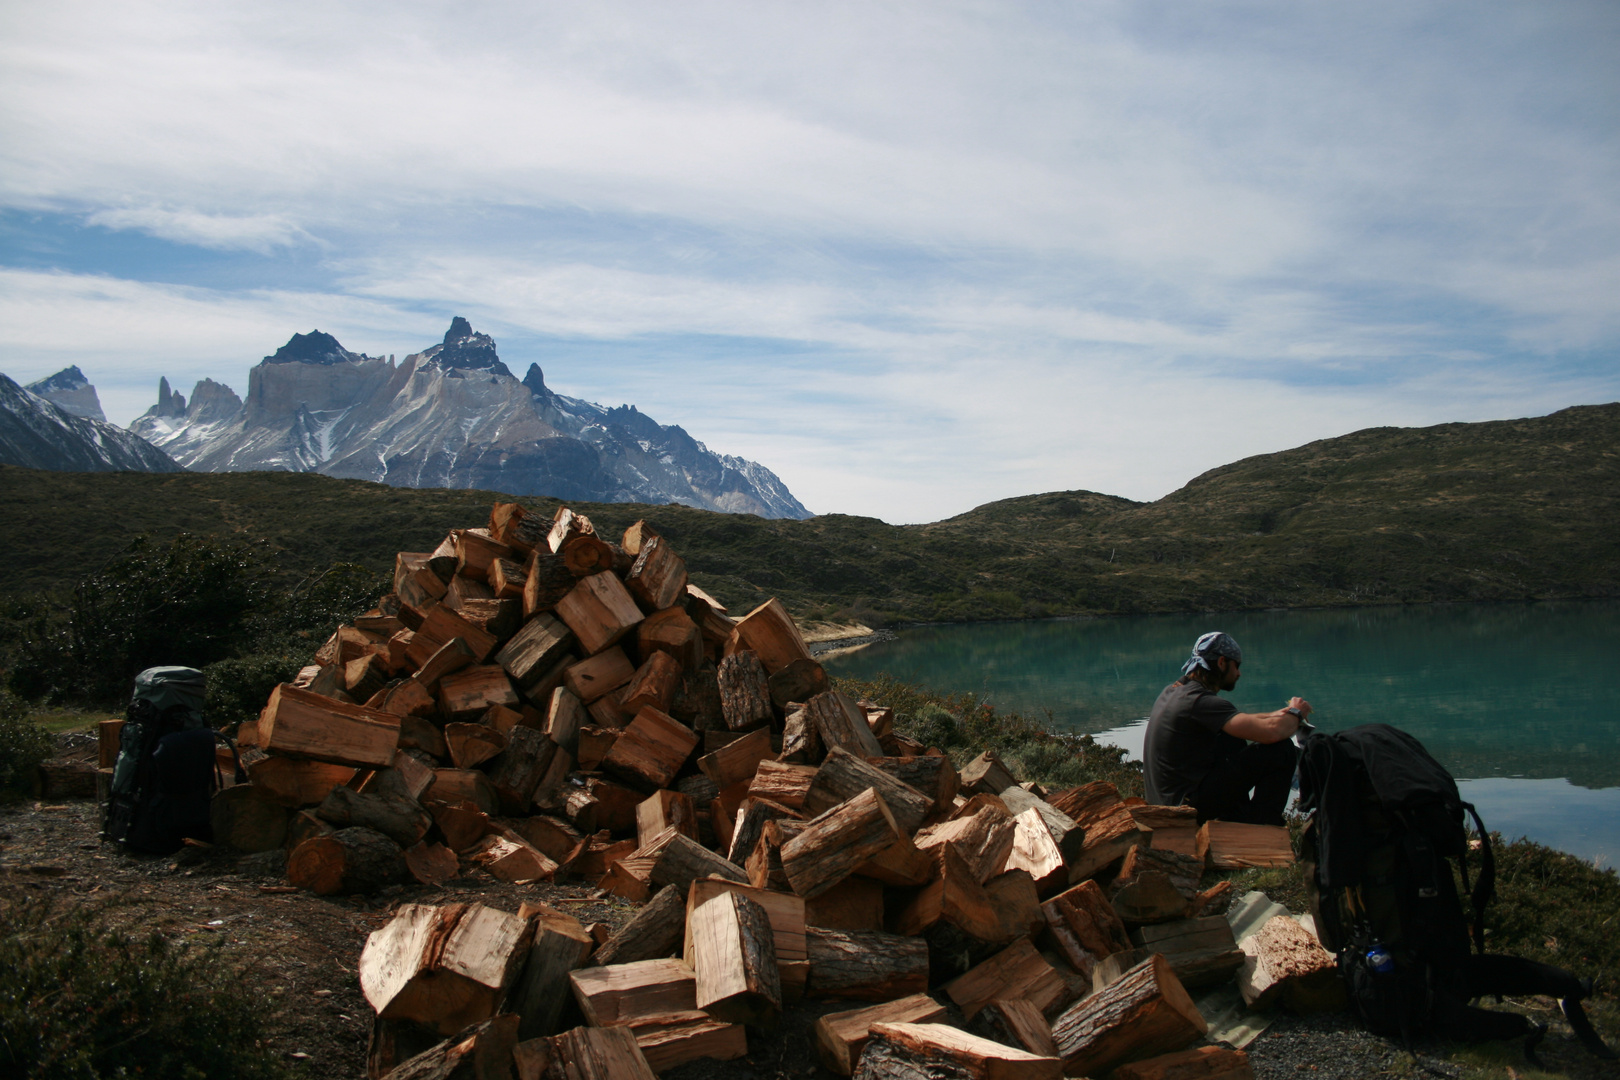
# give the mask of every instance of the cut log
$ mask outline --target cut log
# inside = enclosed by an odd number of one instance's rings
[[[770,700],[777,710],[784,712],[790,703],[806,703],[812,698],[831,689],[828,677],[823,667],[813,659],[802,658],[793,661],[770,676],[768,684]]]
[[[556,554],[560,555],[566,568],[577,578],[596,573],[613,571],[617,552],[610,545],[595,535],[586,534],[570,538]]]
[[[761,763],[772,755],[770,729],[761,727],[733,740],[721,748],[698,759],[698,766],[718,787],[724,789],[741,782],[751,782]]]
[[[557,864],[525,841],[516,836],[491,834],[482,838],[467,853],[468,859],[480,866],[497,880],[520,883],[555,880],[558,870]]]
[[[810,653],[797,627],[780,602],[773,598],[758,607],[736,623],[726,648],[727,655],[749,649],[758,655],[768,674],[775,674],[796,660],[810,658]]]
[[[811,766],[819,765],[825,754],[820,735],[813,718],[806,707],[802,706],[789,712],[784,721],[783,750],[779,758],[781,762]]]
[[[806,993],[813,997],[876,1001],[888,1001],[926,991],[929,973],[928,944],[921,938],[871,931],[849,931],[807,927],[805,933],[809,972]]]
[[[505,749],[494,761],[489,770],[490,781],[496,792],[504,812],[514,815],[524,815],[530,812],[534,795],[550,766],[552,758],[558,751],[557,745],[534,728],[514,726],[507,737]]]
[[[472,769],[494,758],[506,748],[508,740],[493,728],[477,723],[448,723],[443,730],[452,764],[459,769]]]
[[[456,852],[467,851],[494,829],[489,817],[473,803],[458,801],[454,802],[430,801],[428,807],[449,849]]]
[[[351,661],[344,666],[344,686],[349,696],[356,701],[365,702],[385,687],[389,677],[386,656],[374,652]]]
[[[550,525],[539,515],[530,512],[520,504],[496,502],[492,507],[488,528],[491,537],[498,542],[504,544],[525,555],[545,544]]]
[[[567,656],[574,643],[573,635],[561,621],[548,614],[540,614],[530,619],[495,656],[495,660],[505,671],[517,688],[526,693],[553,669],[560,660]]]
[[[793,809],[803,808],[807,793],[818,771],[815,766],[786,764],[778,761],[765,760],[760,762],[748,789],[749,796],[760,798]]]
[[[964,794],[975,792],[998,796],[1005,788],[1018,786],[1016,778],[1005,767],[994,750],[986,750],[961,770],[960,787]]]
[[[506,1008],[522,1018],[518,1033],[523,1040],[553,1035],[560,1030],[565,1008],[570,999],[571,975],[585,963],[595,947],[595,941],[579,920],[544,904],[524,903],[518,915],[531,921],[533,936],[522,970],[512,985]]]
[[[661,886],[673,886],[685,895],[692,882],[714,875],[734,882],[747,883],[747,874],[741,869],[674,828],[665,830],[647,844],[637,849],[634,855],[654,859],[651,881]]]
[[[454,851],[442,844],[423,841],[404,852],[406,870],[412,878],[423,885],[436,886],[454,879],[459,874],[459,859]]]
[[[512,549],[494,539],[487,529],[476,528],[452,531],[456,541],[457,571],[458,576],[481,581],[488,579],[493,562],[498,559],[509,559],[515,554]]]
[[[1194,856],[1139,845],[1126,854],[1118,877],[1110,888],[1113,907],[1123,921],[1134,924],[1166,922],[1186,917],[1190,906],[1198,894],[1198,883],[1203,871],[1203,862]]]
[[[295,812],[288,818],[285,843],[285,847],[290,851],[295,848],[307,838],[329,835],[336,830],[334,826],[317,817],[308,810]]]
[[[666,714],[683,675],[679,662],[666,652],[653,652],[635,672],[624,686],[620,701],[626,711],[637,712],[644,707],[652,707]]]
[[[947,1010],[925,994],[919,993],[904,998],[849,1011],[826,1014],[817,1020],[814,1030],[818,1058],[826,1068],[842,1077],[851,1075],[863,1049],[869,1040],[871,1028],[878,1023],[926,1024],[944,1019]]]
[[[723,658],[718,665],[717,678],[723,714],[727,727],[734,731],[743,731],[770,723],[774,716],[766,671],[757,654],[745,650]]]
[[[1072,992],[1062,975],[1037,952],[1028,940],[1020,939],[945,985],[943,989],[961,1009],[965,1018],[972,1020],[984,1006],[999,998],[1020,997],[1029,1001],[1045,1015],[1052,1015],[1064,1008],[1072,998]]]
[[[735,823],[742,806],[750,797],[747,792],[748,784],[740,782],[724,789],[719,789],[709,805],[711,825],[719,842],[717,847],[729,852],[734,836]],[[712,780],[706,776],[702,777],[711,787],[715,787]]]
[[[744,1057],[748,1051],[744,1025],[717,1021],[704,1011],[693,1010],[646,1017],[632,1021],[626,1026],[633,1032],[650,1068],[658,1074],[686,1063],[703,1059],[722,1061]]]
[[[289,810],[267,799],[250,784],[224,788],[212,797],[210,812],[211,827],[215,843],[249,853],[276,850],[284,845],[289,823]]]
[[[625,576],[625,585],[646,611],[653,612],[673,607],[684,595],[688,579],[685,563],[662,537],[652,537],[642,543],[629,572]]]
[[[1131,943],[1123,924],[1099,885],[1093,881],[1086,881],[1045,902],[1042,907],[1049,933],[1061,954],[1082,977],[1090,978],[1097,963],[1112,954],[1130,950]]]
[[[698,834],[695,810],[690,797],[678,791],[660,790],[638,805],[636,813],[636,828],[638,844],[646,845],[666,829],[673,829],[694,840],[698,840]]]
[[[870,764],[930,798],[936,812],[948,810],[953,804],[959,789],[959,778],[949,758],[942,756],[913,755],[909,756],[888,756],[870,759]]]
[[[779,1017],[782,1004],[782,991],[775,953],[773,932],[766,911],[757,903],[739,893],[729,891],[702,902],[688,913],[691,948],[688,959],[696,975],[696,1005],[717,1019],[735,1023],[772,1024]]]
[[[999,998],[984,1006],[979,1012],[975,1029],[981,1034],[994,1041],[1028,1051],[1039,1056],[1057,1058],[1058,1054],[1047,1019],[1033,1003],[1023,998]]]
[[[1239,944],[1245,957],[1237,979],[1239,989],[1246,1004],[1254,1008],[1266,1008],[1280,1000],[1296,1012],[1306,1013],[1342,1007],[1345,992],[1333,956],[1325,950],[1315,936],[1290,917],[1278,915],[1267,921],[1260,930]]]
[[[939,850],[937,878],[920,889],[898,919],[896,929],[903,934],[920,934],[941,923],[946,923],[979,941],[992,944],[1006,940],[1006,931],[988,894],[953,845],[944,845]]]
[[[1045,919],[1040,904],[1040,899],[1033,880],[1026,870],[1009,869],[986,882],[984,888],[998,914],[1002,928],[1002,939],[1033,938],[1045,929]]]
[[[472,665],[442,679],[439,685],[439,699],[441,711],[450,720],[464,722],[476,720],[494,704],[516,709],[523,701],[500,665]]]
[[[694,972],[682,959],[658,958],[575,970],[568,975],[573,995],[589,1024],[600,1027],[617,1026],[660,1014],[688,1011],[696,1008],[696,978]]]
[[[805,918],[807,925],[822,929],[848,931],[881,931],[884,927],[885,900],[883,883],[854,874],[826,892],[805,902]]]
[[[332,764],[325,762],[266,755],[250,763],[243,762],[250,781],[262,797],[281,806],[293,809],[319,804],[333,788],[345,785],[354,778],[356,770],[349,766]]]
[[[869,789],[854,798],[825,812],[807,824],[803,831],[783,845],[780,852],[782,868],[796,894],[809,898],[826,891],[854,872],[855,868],[897,842],[902,835],[889,809],[875,791]]]
[[[394,590],[402,602],[422,609],[427,603],[442,596],[445,590],[445,581],[428,565],[433,553],[411,553],[401,552],[396,555],[394,578]],[[413,597],[421,597],[421,602],[417,602]]]
[[[473,649],[467,642],[457,636],[438,646],[420,665],[414,658],[408,658],[408,663],[417,665],[415,673],[411,680],[434,698],[436,708],[438,687],[443,678],[477,662]],[[416,642],[414,635],[411,643],[414,649]]]
[[[803,802],[804,809],[813,814],[823,813],[869,789],[875,790],[887,806],[900,830],[908,835],[915,834],[934,806],[930,797],[843,748],[829,745],[828,753],[816,774]],[[1007,845],[1011,844],[1009,823]]]
[[[595,725],[616,729],[626,728],[634,718],[634,714],[625,711],[620,704],[622,688],[607,693],[588,704],[587,710]]]
[[[618,740],[620,734],[618,730],[598,727],[594,725],[588,725],[579,729],[576,737],[577,757],[577,767],[583,771],[592,771],[596,770]]]
[[[389,713],[343,703],[283,683],[274,688],[258,722],[259,745],[268,752],[355,767],[379,767],[391,764],[398,744],[399,718]]]
[[[902,835],[893,845],[857,866],[855,873],[887,884],[902,887],[915,887],[925,885],[934,880],[937,873],[936,860],[932,855],[918,850],[909,837]]]
[[[457,539],[452,530],[428,556],[427,565],[441,580],[447,583],[454,577],[458,561],[456,551]]]
[[[1141,828],[1152,830],[1151,846],[1154,850],[1174,852],[1187,855],[1197,855],[1197,841],[1196,836],[1198,828],[1196,808],[1189,806],[1164,806],[1143,804],[1129,807],[1133,818]]]
[[[403,849],[410,847],[421,841],[433,824],[433,818],[416,802],[396,796],[357,793],[347,788],[338,787],[331,790],[315,811],[317,816],[341,829],[353,826],[360,826],[377,831],[387,836]]]
[[[975,881],[981,884],[1002,872],[1012,851],[1017,831],[1015,823],[997,804],[988,802],[979,806],[977,812],[923,828],[914,837],[915,846],[921,851],[934,857],[947,846],[955,850],[969,869]]]
[[[872,1026],[870,1040],[862,1052],[854,1072],[855,1080],[907,1080],[914,1077],[939,1077],[954,1080],[1060,1080],[1064,1070],[1058,1058],[1042,1057],[977,1036],[943,1024],[909,1024],[879,1023]]]
[[[697,626],[681,607],[672,607],[649,614],[636,628],[636,641],[638,654],[645,658],[656,652],[668,653],[686,671],[695,671],[703,664],[705,655],[702,636]]]
[[[1039,893],[1045,896],[1062,890],[1068,883],[1068,869],[1056,842],[1038,811],[1032,808],[1017,815],[1014,819],[1015,828],[1011,849],[1004,864],[1010,869],[1022,869],[1030,875]]]
[[[594,802],[595,830],[606,829],[617,835],[633,835],[636,825],[636,808],[644,799],[644,795],[636,790],[599,777],[591,777],[586,783],[584,793]]]
[[[778,821],[767,821],[762,834],[745,866],[750,884],[757,888],[778,891],[790,890],[791,886],[783,869],[781,858],[781,847],[802,832],[808,823],[783,819]]]
[[[472,651],[474,663],[482,663],[494,652],[497,642],[495,636],[441,603],[425,614],[421,627],[416,630],[407,653],[408,660],[420,670],[445,645],[458,637]]]
[[[414,734],[422,730],[422,724],[407,724],[408,721],[438,715],[438,699],[413,677],[405,679],[395,685],[384,690],[375,706],[367,705],[401,718],[400,748],[409,748],[413,746],[433,752],[430,744],[406,743],[407,736],[418,737]],[[442,737],[439,741],[442,757]]]
[[[642,612],[618,578],[609,571],[581,578],[573,589],[555,604],[556,615],[575,633],[587,655],[593,655],[614,645],[635,627],[643,617]]]
[[[327,835],[310,837],[293,849],[288,858],[287,875],[290,883],[320,895],[359,895],[371,893],[402,880],[407,872],[405,856],[400,846],[390,838],[370,828],[352,827],[335,830]]]
[[[663,888],[627,923],[593,954],[593,962],[603,966],[674,956],[680,950],[685,931],[686,899],[680,889]]]
[[[1196,855],[1212,868],[1223,869],[1288,866],[1294,863],[1295,857],[1289,832],[1286,828],[1211,820],[1198,829]]]
[[[524,566],[525,577],[522,610],[525,618],[552,611],[556,604],[577,585],[578,580],[568,569],[562,557],[538,547],[529,557]]]
[[[1182,985],[1189,987],[1212,985],[1229,979],[1244,963],[1244,953],[1237,946],[1231,926],[1223,916],[1208,916],[1200,918],[1138,927],[1130,932],[1132,944],[1166,956]]]
[[[1254,1072],[1244,1051],[1214,1046],[1203,1046],[1192,1049],[1158,1056],[1120,1066],[1111,1075],[1113,1080],[1254,1080]]]
[[[822,746],[829,752],[834,748],[842,748],[858,758],[883,757],[884,751],[867,724],[864,713],[853,698],[836,691],[830,691],[813,698],[805,704],[806,714],[815,727]]]
[[[577,733],[582,725],[587,722],[584,706],[580,698],[566,687],[559,687],[552,692],[546,710],[546,717],[543,730],[551,741],[571,754],[575,754]]]
[[[1043,798],[1032,793],[1023,785],[1003,789],[997,796],[1007,808],[1009,813],[1016,817],[1033,810],[1037,813],[1049,832],[1066,862],[1083,852],[1085,832],[1070,816],[1053,806]]]
[[[570,751],[560,746],[553,756],[549,767],[533,796],[534,804],[544,810],[558,812],[562,810],[565,802],[566,791],[569,787],[567,780],[574,767],[574,759]]]
[[[726,850],[728,861],[740,867],[745,865],[758,843],[768,822],[788,818],[798,820],[800,816],[796,812],[764,800],[750,798],[739,809]]]
[[[486,814],[493,815],[499,813],[499,799],[498,794],[485,773],[472,769],[443,768],[434,770],[434,782],[424,795],[424,800],[433,800],[450,803],[469,802]]]
[[[771,928],[779,975],[785,1002],[803,997],[808,970],[805,912],[805,900],[790,893],[773,892],[726,880],[710,878],[694,881],[688,890],[687,913],[723,892],[735,892],[757,903],[765,912]],[[685,936],[684,956],[691,958],[692,935],[689,927]]]
[[[1128,971],[1120,980],[1074,1005],[1052,1023],[1053,1036],[1062,1056],[1065,1072],[1070,1075],[1102,1075],[1120,1064],[1181,1049],[1205,1034],[1208,1026],[1163,956],[1155,955]]]
[[[550,1038],[550,1063],[542,1080],[655,1080],[655,1076],[640,1048],[635,1033],[627,1026],[610,1028],[580,1027]]]
[[[408,1020],[430,1026],[442,1035],[452,1034],[493,1015],[527,954],[532,930],[528,919],[476,904],[453,904],[440,907],[412,904],[400,907],[391,922],[369,935],[357,966],[361,988],[372,1007],[382,1018]]]
[[[602,763],[604,769],[653,790],[668,787],[698,744],[698,736],[691,730],[661,711],[649,706],[639,710],[634,721],[623,731]]]
[[[520,1019],[513,1013],[489,1019],[401,1062],[387,1073],[383,1080],[506,1080],[510,1077]]]
[[[655,887],[651,882],[652,859],[631,855],[613,862],[597,882],[597,887],[605,892],[636,903],[644,903],[649,900]]]
[[[1150,841],[1151,833],[1138,827],[1128,808],[1118,796],[1117,788],[1111,783],[1097,781],[1055,796],[1050,801],[1056,808],[1069,816],[1084,830],[1084,844],[1081,854],[1070,859],[1070,882],[1077,883],[1097,874],[1122,857],[1135,845]]]

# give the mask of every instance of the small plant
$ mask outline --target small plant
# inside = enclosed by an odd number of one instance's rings
[[[49,735],[31,720],[23,703],[7,690],[0,688],[0,792],[16,792],[28,788],[39,764],[46,760],[52,750],[52,741]]]
[[[187,1080],[276,1080],[289,1074],[265,1047],[260,1010],[214,944],[178,946],[156,933],[142,939],[110,930],[100,919],[106,912],[80,909],[55,913],[44,901],[0,902],[0,1004],[0,1074],[31,1080],[93,1080],[129,1076],[169,1077]]]

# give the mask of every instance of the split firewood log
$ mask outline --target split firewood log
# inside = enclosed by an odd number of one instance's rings
[[[859,795],[827,811],[806,824],[803,830],[780,848],[781,867],[796,894],[810,898],[835,886],[863,863],[896,843],[903,835],[882,798],[874,790],[868,789]]]
[[[1074,996],[1062,975],[1037,952],[1028,940],[1021,939],[977,965],[944,986],[944,990],[961,1009],[965,1018],[972,1020],[983,1007],[1000,998],[1021,997],[1029,1001],[1045,1015],[1056,1015]]]
[[[665,887],[655,893],[633,918],[594,953],[592,959],[595,964],[606,966],[674,956],[680,949],[684,938],[686,923],[686,899],[681,889]]]
[[[768,674],[775,674],[796,660],[810,658],[810,653],[797,627],[780,602],[774,598],[762,604],[736,623],[727,642],[726,651],[728,655],[744,650],[750,650],[758,654]]]
[[[1246,1052],[1214,1046],[1203,1046],[1125,1064],[1117,1068],[1111,1075],[1114,1080],[1255,1080]]]
[[[863,1049],[869,1040],[871,1028],[878,1023],[932,1023],[944,1019],[946,1009],[926,994],[919,993],[903,998],[853,1010],[823,1015],[816,1023],[814,1031],[818,1056],[824,1066],[838,1075],[847,1076],[851,1075]]]
[[[1207,1024],[1175,975],[1165,957],[1155,954],[1125,973],[1117,982],[1079,1001],[1052,1022],[1053,1038],[1062,1056],[1064,1071],[1071,1075],[1102,1075],[1120,1064],[1181,1049],[1207,1033]]]
[[[809,927],[804,931],[809,965],[807,994],[820,998],[842,998],[873,1001],[886,1001],[927,991],[929,971],[928,945],[922,938],[870,931],[844,931]]]
[[[1043,903],[1042,908],[1052,942],[1077,973],[1089,980],[1098,962],[1113,954],[1129,950],[1132,946],[1124,924],[1099,885],[1093,881],[1085,881]]]
[[[635,1033],[627,1026],[609,1028],[579,1027],[549,1039],[549,1064],[542,1076],[543,1080],[655,1080],[655,1075],[640,1048]]]
[[[1047,1019],[1033,1003],[1024,998],[999,998],[987,1004],[980,1011],[973,1026],[975,1032],[996,1042],[1022,1049],[1039,1056],[1057,1058],[1058,1054]]]
[[[375,830],[387,836],[403,849],[414,845],[424,837],[433,823],[432,817],[417,802],[393,796],[360,794],[342,786],[331,790],[315,811],[317,816],[340,828],[360,826]]]
[[[934,806],[931,797],[901,781],[889,773],[840,747],[830,748],[806,794],[803,805],[812,814],[823,813],[869,789],[875,790],[893,815],[896,825],[907,835],[915,834]]]
[[[747,649],[725,657],[720,661],[716,673],[723,715],[728,729],[735,731],[745,731],[770,722],[774,716],[766,671],[757,654]]]
[[[691,942],[690,960],[696,977],[696,1005],[714,1017],[732,1023],[772,1024],[779,1015],[782,1005],[782,988],[776,960],[773,931],[767,913],[758,903],[738,892],[727,891],[697,905],[688,914],[688,930]]]
[[[511,1075],[512,1062],[518,1038],[519,1017],[514,1014],[505,1014],[484,1021],[401,1062],[386,1074],[386,1080],[503,1080]]]
[[[369,936],[357,966],[361,988],[372,1008],[384,1018],[409,1020],[431,1026],[441,1034],[452,1034],[493,1015],[526,955],[532,932],[529,920],[477,904],[425,905],[403,905],[389,923]]]
[[[1129,931],[1133,944],[1164,955],[1171,964],[1180,983],[1189,987],[1212,985],[1229,979],[1244,963],[1244,953],[1237,946],[1231,926],[1223,916],[1207,916],[1202,918],[1140,926]]]
[[[943,1024],[906,1024],[880,1023],[873,1026],[870,1040],[863,1050],[854,1073],[855,1080],[900,1080],[911,1077],[934,1076],[979,1080],[1058,1080],[1064,1074],[1061,1060],[1043,1057],[979,1037]]]
[[[595,946],[594,938],[576,918],[547,905],[533,902],[522,905],[518,914],[532,923],[532,939],[521,971],[513,982],[506,1008],[522,1018],[518,1037],[528,1039],[557,1034],[570,999],[571,976],[586,963]]]

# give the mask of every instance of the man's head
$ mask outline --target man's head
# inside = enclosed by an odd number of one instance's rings
[[[1192,655],[1182,668],[1183,675],[1192,677],[1214,688],[1228,690],[1234,688],[1239,678],[1242,659],[1241,649],[1232,637],[1224,632],[1214,631],[1201,635],[1194,644]]]

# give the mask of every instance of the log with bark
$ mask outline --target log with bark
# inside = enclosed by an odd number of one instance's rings
[[[813,698],[805,704],[805,713],[816,729],[821,745],[829,752],[834,748],[842,748],[858,758],[885,757],[882,747],[866,722],[865,715],[854,698],[837,691],[829,691]]]
[[[1058,1058],[1042,1057],[941,1024],[878,1023],[872,1026],[870,1039],[859,1059],[854,1074],[855,1080],[909,1080],[924,1077],[940,1077],[952,1080],[1059,1080],[1064,1071]]]
[[[910,755],[906,756],[887,756],[869,760],[871,765],[930,798],[935,812],[946,812],[952,807],[959,788],[959,777],[949,758],[944,756]]]
[[[716,674],[723,716],[729,730],[744,731],[770,723],[774,715],[765,668],[756,653],[745,650],[725,657],[719,663]]]
[[[903,835],[889,809],[874,790],[868,789],[859,795],[827,811],[808,823],[799,834],[781,846],[780,853],[782,868],[794,892],[801,896],[813,897],[835,886],[863,863],[896,843]]]
[[[333,788],[348,784],[356,776],[356,770],[350,766],[266,754],[250,760],[245,754],[242,761],[250,781],[263,798],[290,809],[318,805]]]
[[[797,627],[780,602],[774,598],[762,604],[736,623],[726,646],[727,655],[744,650],[750,650],[758,654],[768,674],[775,674],[796,660],[810,658],[810,653]]]
[[[690,948],[687,958],[695,973],[697,1007],[726,1022],[767,1025],[776,1022],[782,1006],[782,987],[776,959],[773,930],[764,908],[740,892],[726,891],[693,907],[687,914]]]
[[[838,1075],[847,1076],[851,1075],[863,1049],[869,1040],[871,1028],[878,1023],[900,1023],[923,1024],[945,1019],[946,1009],[926,994],[919,993],[903,998],[853,1010],[826,1014],[818,1019],[814,1028],[817,1055],[824,1066]]]
[[[628,1026],[608,1028],[579,1027],[549,1039],[550,1062],[542,1076],[544,1080],[655,1080],[655,1076],[639,1046],[636,1035]]]
[[[494,635],[446,606],[438,604],[425,614],[422,624],[414,633],[407,655],[409,662],[420,670],[448,643],[459,638],[472,654],[473,663],[482,663],[494,652],[498,642]]]
[[[665,652],[655,652],[646,658],[623,688],[620,697],[621,706],[627,711],[636,712],[647,705],[667,713],[684,674],[678,661]]]
[[[975,792],[997,796],[1004,789],[1017,786],[1017,780],[1005,767],[994,750],[985,750],[960,771],[960,788],[964,794]]]
[[[390,765],[398,748],[399,716],[340,702],[283,683],[274,688],[258,722],[259,746],[268,752],[360,768]]]
[[[1174,852],[1187,855],[1197,855],[1196,835],[1198,828],[1196,808],[1189,806],[1167,806],[1145,804],[1130,806],[1130,812],[1139,826],[1153,831],[1150,845],[1154,850]]]
[[[685,563],[673,550],[664,537],[650,537],[641,544],[635,560],[625,578],[625,586],[647,612],[653,612],[672,607],[684,596],[688,578]]]
[[[696,1008],[696,978],[692,969],[681,959],[667,957],[603,966],[582,967],[567,974],[572,993],[588,1023],[600,1027],[618,1026],[640,1019],[665,1013],[688,1011]]]
[[[507,1080],[511,1073],[520,1020],[516,1014],[506,1014],[488,1019],[401,1062],[388,1072],[383,1080]]]
[[[555,604],[555,613],[574,633],[587,654],[592,655],[614,645],[627,634],[642,620],[643,614],[619,578],[609,571],[582,577],[573,589]]]
[[[778,761],[766,760],[760,762],[748,789],[748,794],[793,809],[801,809],[818,770],[815,766],[790,764]]]
[[[760,764],[772,755],[771,733],[768,727],[758,728],[730,741],[724,746],[699,758],[697,763],[700,770],[712,780],[718,788],[724,789],[740,782],[752,782]]]
[[[1104,781],[1097,781],[1053,796],[1048,802],[1075,821],[1084,831],[1084,845],[1080,854],[1070,859],[1070,883],[1077,883],[1098,874],[1123,856],[1134,846],[1150,841],[1151,833],[1138,827],[1130,811],[1120,798],[1116,786]]]
[[[651,791],[668,787],[699,743],[699,738],[694,732],[660,710],[648,706],[641,709],[602,762],[603,768]]]
[[[1231,926],[1223,916],[1206,916],[1202,918],[1140,926],[1130,931],[1130,936],[1134,945],[1162,954],[1169,960],[1180,982],[1186,987],[1200,987],[1226,981],[1244,964],[1244,953],[1237,946]]]
[[[1002,1044],[1022,1049],[1039,1056],[1056,1058],[1058,1054],[1049,1023],[1039,1008],[1027,999],[1020,997],[994,999],[981,1009],[973,1026],[975,1032]]]
[[[793,661],[770,676],[768,683],[770,700],[778,711],[784,712],[791,703],[803,703],[831,688],[829,679],[823,667],[813,659],[802,658]]]
[[[1111,1074],[1113,1080],[1254,1080],[1254,1073],[1245,1051],[1213,1046],[1201,1046],[1193,1049],[1166,1054],[1120,1066]]]
[[[546,713],[543,730],[550,740],[571,754],[575,753],[577,734],[580,727],[588,721],[583,702],[577,695],[565,687],[558,687],[551,695],[546,705]]]
[[[697,906],[724,892],[735,892],[757,903],[765,912],[771,928],[784,1002],[794,1001],[803,996],[809,968],[807,951],[806,901],[790,893],[767,891],[727,880],[708,878],[695,881],[688,890],[687,907],[688,914]],[[688,928],[682,955],[690,955],[692,936]]]
[[[766,823],[772,821],[784,819],[800,820],[800,815],[791,809],[760,799],[750,797],[741,807],[734,822],[726,852],[727,860],[740,867],[744,866],[762,837]]]
[[[1042,908],[1052,942],[1077,973],[1090,979],[1097,963],[1110,955],[1129,950],[1132,946],[1124,924],[1099,885],[1093,881],[1085,881],[1043,903]]]
[[[566,1006],[570,1003],[571,975],[586,963],[595,946],[594,938],[575,917],[541,903],[524,903],[518,914],[531,922],[532,937],[522,970],[512,984],[506,1008],[522,1017],[519,1038],[528,1039],[556,1034],[563,1028]]]
[[[915,834],[934,807],[931,797],[903,782],[890,773],[839,747],[831,747],[809,788],[803,802],[804,809],[813,814],[823,813],[869,789],[875,790],[890,810],[898,827],[908,835]]]
[[[338,787],[331,790],[315,811],[317,816],[339,828],[359,826],[375,830],[387,836],[403,849],[410,847],[421,841],[433,824],[433,817],[415,801],[391,795],[363,794],[347,788]]]
[[[1013,849],[1017,831],[1015,823],[998,804],[986,801],[971,813],[923,828],[914,836],[914,844],[919,850],[936,858],[947,846],[959,854],[979,884],[1002,872]]]
[[[627,684],[635,675],[635,667],[620,646],[611,646],[583,660],[571,664],[564,670],[564,686],[583,703],[588,705]]]
[[[665,652],[678,662],[683,671],[692,672],[702,666],[706,657],[702,636],[697,626],[682,608],[677,606],[653,612],[645,617],[636,630],[636,646],[638,654],[644,658],[648,657],[654,652]]]
[[[818,765],[826,754],[818,729],[807,707],[801,706],[786,714],[783,726],[783,750],[779,757],[780,762],[810,766]]]
[[[1110,887],[1112,904],[1123,921],[1134,924],[1166,922],[1186,917],[1190,906],[1198,896],[1198,884],[1203,872],[1203,863],[1196,856],[1139,845],[1126,854],[1119,874]]]
[[[681,948],[686,926],[686,897],[680,889],[666,887],[660,890],[619,930],[592,955],[593,963],[604,966],[675,956]]]
[[[289,883],[320,895],[359,895],[374,892],[402,880],[407,874],[406,856],[398,843],[381,833],[364,827],[349,827],[305,839],[292,850],[286,863]]]
[[[657,1074],[687,1063],[703,1059],[718,1061],[732,1060],[745,1056],[748,1051],[745,1027],[740,1024],[717,1021],[704,1011],[691,1010],[644,1017],[629,1022],[626,1026],[633,1032],[649,1066]]]
[[[743,870],[674,828],[669,828],[635,851],[635,856],[654,859],[651,879],[656,885],[674,887],[684,895],[694,881],[716,875],[728,880],[747,884],[748,878]]]
[[[480,866],[497,880],[518,883],[555,880],[558,870],[557,864],[542,853],[514,834],[491,834],[482,838],[466,853],[469,860]]]
[[[557,745],[539,731],[529,727],[517,726],[509,732],[505,749],[493,762],[489,770],[490,782],[495,789],[503,811],[513,815],[525,815],[531,810],[535,793],[550,767],[552,759],[559,749]]]
[[[1101,1075],[1121,1064],[1181,1049],[1205,1034],[1208,1026],[1163,956],[1152,955],[1111,985],[1083,999],[1055,1019],[1051,1028],[1067,1075]]]
[[[558,662],[568,655],[574,644],[572,632],[558,619],[548,614],[538,614],[527,622],[495,655],[495,662],[503,668],[512,682],[520,691],[527,693],[556,666]]]
[[[1044,1015],[1053,1015],[1064,1008],[1073,997],[1068,983],[1058,971],[1040,955],[1027,939],[1020,939],[945,985],[943,989],[962,1010],[964,1017],[971,1021],[985,1005],[999,998],[1020,997],[1030,1000]]]
[[[872,931],[847,931],[807,926],[805,934],[809,970],[806,991],[812,997],[883,1001],[925,992],[928,984],[929,958],[927,943],[922,938]]]
[[[578,580],[568,569],[562,557],[542,548],[537,548],[529,557],[524,566],[525,577],[522,610],[525,618],[552,611],[557,603],[577,586]]]
[[[690,797],[681,792],[666,790],[656,792],[637,806],[636,815],[636,831],[638,844],[644,846],[665,830],[672,828],[694,840],[698,840],[698,832],[695,808]]]

